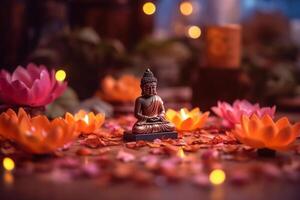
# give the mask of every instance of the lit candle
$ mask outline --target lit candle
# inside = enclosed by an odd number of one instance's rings
[[[185,108],[181,108],[179,112],[176,111],[171,109],[168,109],[166,113],[166,118],[174,124],[177,130],[182,131],[191,131],[202,128],[205,124],[209,115],[209,112],[202,113],[199,108],[194,108],[193,110],[189,111],[189,110]]]
[[[92,112],[90,112],[88,113],[83,110],[81,110],[74,115],[67,113],[66,112],[65,119],[69,124],[77,124],[77,131],[87,134],[94,133],[101,127],[104,122],[105,118],[105,115],[101,113],[99,113],[96,115]]]

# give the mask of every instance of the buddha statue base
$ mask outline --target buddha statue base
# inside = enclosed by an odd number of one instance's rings
[[[152,141],[156,139],[177,139],[178,137],[178,133],[174,131],[170,132],[158,132],[154,133],[138,134],[132,133],[131,131],[129,132],[124,132],[123,138],[126,142],[137,141],[143,140],[144,141]]]

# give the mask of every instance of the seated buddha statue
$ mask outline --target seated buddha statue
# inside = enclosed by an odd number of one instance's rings
[[[175,130],[175,126],[171,123],[165,119],[165,110],[162,99],[158,96],[156,90],[157,84],[157,80],[154,76],[150,69],[147,69],[144,73],[141,82],[142,95],[136,99],[135,106],[134,114],[138,121],[133,125],[132,133],[137,134],[157,133],[160,132],[171,132]]]

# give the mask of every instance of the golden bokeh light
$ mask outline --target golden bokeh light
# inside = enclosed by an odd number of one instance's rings
[[[220,169],[216,169],[212,171],[209,175],[209,179],[211,183],[211,184],[215,185],[219,185],[223,183],[224,183],[224,182],[226,179],[226,175],[224,171]]]
[[[180,6],[180,10],[181,14],[187,16],[192,14],[193,12],[193,6],[191,2],[185,1],[181,3]]]
[[[59,70],[55,73],[55,77],[57,81],[64,81],[66,77],[66,72],[63,70]]]
[[[6,156],[3,160],[3,165],[4,169],[8,171],[12,171],[15,167],[15,163],[14,162],[11,158],[7,157]]]
[[[151,15],[155,13],[156,9],[156,7],[154,3],[150,2],[146,2],[143,6],[143,12],[147,15]]]
[[[193,39],[196,39],[200,37],[201,35],[201,31],[200,27],[196,26],[190,26],[188,29],[187,35],[189,35],[187,36]]]

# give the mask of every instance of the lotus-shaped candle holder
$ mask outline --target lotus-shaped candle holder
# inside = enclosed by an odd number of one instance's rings
[[[219,101],[217,106],[216,107],[212,107],[213,112],[224,120],[225,120],[225,125],[233,129],[236,124],[240,124],[240,120],[242,115],[250,116],[254,114],[255,114],[259,117],[261,117],[267,114],[268,115],[272,118],[274,118],[275,110],[276,112],[276,108],[275,106],[271,107],[260,107],[259,104],[252,104],[246,100],[238,100],[234,101],[233,106],[228,103]]]
[[[8,105],[26,106],[35,107],[45,106],[53,101],[63,93],[66,88],[67,84],[66,82],[60,82],[55,79],[55,73],[53,69],[50,73],[45,66],[37,66],[33,64],[28,64],[26,68],[20,66],[11,74],[5,70],[1,70],[0,75],[0,98],[2,102]]]
[[[237,125],[235,129],[232,132],[239,141],[251,147],[260,149],[283,150],[288,150],[293,147],[293,143],[296,139],[300,132],[300,123],[295,123],[297,124],[292,125],[286,117],[281,118],[275,122],[273,120],[269,115],[265,115],[260,119],[255,113],[250,117],[243,115],[241,119],[241,125]]]
[[[101,113],[96,114],[96,115],[92,112],[90,112],[88,113],[83,110],[81,110],[74,115],[67,113],[66,112],[65,119],[69,124],[76,124],[76,130],[82,133],[87,134],[94,133],[101,127],[104,122],[105,118],[105,115]]]
[[[205,124],[208,118],[209,114],[209,112],[202,113],[199,108],[195,108],[190,111],[188,109],[184,108],[183,108],[178,112],[172,109],[168,109],[166,113],[166,118],[174,124],[177,130],[182,131],[191,131],[202,128]]]
[[[119,103],[134,102],[136,98],[140,95],[141,91],[140,86],[140,80],[137,78],[131,75],[124,75],[117,79],[116,79],[111,76],[107,76],[102,80],[101,85],[101,91],[99,91],[95,94],[98,96],[102,99],[109,102]]]
[[[76,132],[76,124],[68,124],[65,120],[61,118],[57,118],[51,121],[49,121],[47,117],[43,115],[38,115],[31,118],[21,107],[17,113],[11,109],[10,109],[0,115],[0,134],[2,137],[13,141],[22,147],[24,150],[34,154],[41,154],[50,153],[65,145],[73,140],[78,137],[78,132]]]

